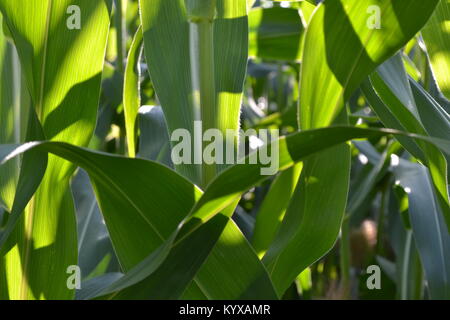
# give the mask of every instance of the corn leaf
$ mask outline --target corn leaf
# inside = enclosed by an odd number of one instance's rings
[[[449,299],[450,201],[449,196],[450,120],[447,88],[449,0],[245,0],[0,0],[0,245],[0,299],[166,299],[197,300],[350,298],[355,299]],[[382,269],[381,277],[365,277],[364,268],[377,263]],[[369,290],[380,282],[383,290]],[[340,234],[339,246],[332,250]]]
[[[428,19],[436,6],[437,1],[407,1],[367,0],[355,2],[350,0],[331,0],[320,4],[311,19],[305,37],[305,50],[303,55],[300,82],[299,125],[302,130],[326,126],[336,123],[345,123],[344,107],[350,96],[369,73],[409,41]],[[302,270],[320,258],[331,249],[338,235],[346,204],[350,172],[350,151],[348,146],[343,145],[306,159],[294,199],[296,210],[288,211],[285,220],[286,227],[281,228],[278,237],[264,258],[278,292],[283,292]],[[382,27],[377,29],[376,18],[370,8],[380,11],[382,18],[378,21]],[[298,252],[302,252],[304,259],[294,258]],[[412,23],[410,19],[412,14],[416,17]]]
[[[175,234],[171,236],[170,241],[174,241],[176,245],[188,238],[221,212],[221,216],[227,214],[223,210],[234,203],[243,192],[265,179],[260,174],[261,165],[242,164],[233,166],[226,170],[216,178],[192,209],[190,215],[182,221]],[[366,137],[374,137],[388,133],[399,134],[399,132],[391,131],[342,127],[332,127],[321,129],[301,132],[279,140],[280,150],[280,170],[287,169],[302,158],[350,139]],[[122,290],[141,281],[153,283],[155,279],[152,275],[161,263],[167,256],[170,245],[167,241],[164,245],[140,263],[115,285],[106,289],[104,293]],[[450,152],[450,146],[447,141],[433,138],[421,137],[419,138],[438,144],[448,155]],[[204,239],[204,246],[211,246],[211,242],[215,242],[214,234],[210,234],[208,239]],[[179,268],[186,268],[185,264]],[[195,259],[200,258],[197,254]],[[232,213],[228,210],[228,215]],[[177,271],[182,274],[182,270]]]
[[[407,209],[412,228],[406,231],[395,228],[396,236],[403,239],[394,247],[401,259],[397,261],[398,268],[397,272],[400,298],[405,299],[414,297],[414,277],[407,274],[414,271],[413,266],[416,247],[424,269],[429,293],[432,299],[448,299],[450,290],[450,270],[449,266],[450,262],[450,235],[447,230],[441,209],[429,170],[426,166],[401,159],[397,163],[392,164],[390,169],[393,173],[397,184],[405,190],[405,195],[408,199],[408,205]],[[372,153],[372,158],[376,160],[381,158],[376,149],[366,144],[363,149]]]
[[[140,60],[142,49],[142,40],[143,42],[142,28],[139,27],[134,37],[129,53],[125,70],[124,83],[124,100],[123,104],[124,108],[126,132],[127,138],[128,153],[130,157],[134,157],[136,153],[136,149],[137,117],[140,106]]]
[[[299,164],[287,170],[280,173],[274,180],[258,212],[255,225],[252,241],[253,247],[260,257],[262,257],[274,239],[279,229],[284,217],[285,213],[295,189],[302,169],[302,164]]]
[[[161,106],[143,106],[139,111],[139,123],[140,133],[139,152],[138,156],[145,159],[152,160],[165,164],[170,167],[172,167],[170,142],[165,119]]]
[[[413,232],[413,236],[421,261],[425,271],[425,275],[428,283],[429,292],[431,299],[450,299],[450,235],[447,230],[440,204],[437,197],[430,174],[426,167],[422,165],[408,162],[401,159],[399,165],[394,168],[394,174],[399,184],[406,190],[409,206],[409,214]]]
[[[377,73],[371,76],[371,82],[379,98],[373,96],[370,92],[370,88],[364,87],[364,91],[368,93],[369,101],[376,111],[381,113],[380,120],[384,120],[383,114],[390,113],[400,122],[401,126],[410,132],[425,135],[437,134],[437,136],[444,139],[448,139],[448,132],[450,129],[450,122],[447,113],[425,92],[420,90],[414,84],[414,96],[407,78],[400,56],[396,56],[384,64],[379,68]],[[439,193],[439,199],[444,217],[449,227],[450,225],[450,211],[447,184],[447,163],[444,155],[436,148],[430,145],[418,141],[418,145],[422,152],[419,154],[420,158],[430,169],[434,184]],[[418,155],[414,147],[412,150],[413,154]],[[402,129],[398,126],[393,128]],[[405,147],[409,147],[408,143]]]
[[[184,0],[167,1],[161,0],[152,1],[146,0],[140,0],[141,18],[144,36],[145,55],[151,77],[157,94],[165,115],[170,135],[174,130],[182,128],[187,129],[193,136],[194,120],[202,120],[204,126],[217,128],[223,132],[228,128],[237,132],[239,125],[240,104],[242,95],[243,83],[246,71],[248,40],[248,27],[245,2],[238,0],[217,0],[217,12],[213,28],[213,67],[207,67],[206,73],[214,69],[214,80],[208,81],[205,85],[214,85],[214,93],[210,103],[200,108],[198,100],[204,92],[198,86],[196,78],[197,68],[207,62],[195,63],[197,53],[190,51],[190,36],[195,32],[189,29],[195,27],[189,24]],[[182,164],[176,166],[177,170],[194,182],[200,185],[202,181],[202,174],[198,164]],[[211,117],[207,118],[206,114],[210,113]]]
[[[254,9],[249,12],[249,56],[272,60],[278,60],[293,61],[300,60],[302,53],[302,43],[304,32],[304,28],[298,10],[287,8],[274,7],[266,9],[258,8]]]
[[[13,46],[8,41],[3,31],[3,19],[0,14],[0,73],[1,77],[0,94],[0,119],[2,124],[0,127],[0,143],[4,144],[11,143],[20,143],[20,123],[17,123],[20,118],[19,114],[20,92],[20,82],[21,78],[20,71],[14,68],[18,63],[17,55]],[[19,165],[18,160],[12,162],[0,169],[0,204],[4,209],[11,210],[18,177]]]
[[[450,75],[448,71],[450,68],[450,32],[449,28],[450,18],[450,0],[441,0],[431,18],[422,30],[422,34],[431,63],[431,67],[440,89],[447,99],[450,99]]]
[[[122,267],[130,272],[111,287],[104,290],[102,294],[116,290],[120,291],[134,285],[155,293],[165,279],[164,269],[168,267],[167,260],[173,271],[180,275],[187,274],[183,281],[173,281],[171,287],[174,293],[182,294],[192,277],[207,257],[226,224],[222,217],[230,217],[232,213],[229,209],[224,210],[239,198],[242,193],[263,179],[260,174],[261,165],[236,165],[226,170],[216,179],[202,196],[200,190],[171,170],[159,164],[139,159],[130,159],[90,151],[60,142],[33,142],[22,146],[12,145],[1,145],[0,150],[0,164],[28,150],[50,152],[83,167],[90,175],[115,249]],[[381,136],[388,134],[402,134],[396,131],[335,127],[297,133],[289,137],[280,139],[280,169],[287,169],[303,157],[350,139]],[[247,278],[249,284],[241,296],[253,296],[270,297],[270,281],[263,267],[259,265],[259,273],[251,273],[252,277]],[[189,248],[193,245],[198,249],[198,239],[195,233],[197,229],[209,234],[208,238],[201,237],[204,248],[195,255],[186,255],[186,251],[178,248]],[[441,146],[450,155],[450,146],[448,142],[433,138],[419,137]],[[131,291],[131,297],[147,297],[143,291]],[[189,208],[189,203],[194,206],[188,218],[182,218]],[[222,211],[221,215],[210,224],[206,225],[215,215]],[[253,257],[246,255],[247,259],[257,261],[256,253]],[[149,175],[153,177],[150,183],[143,178]],[[123,210],[128,210],[128,216],[122,215]],[[146,241],[142,242],[142,234],[146,234]],[[145,251],[152,254],[145,259]],[[179,192],[179,190],[190,190],[190,192]],[[179,254],[184,260],[176,259]],[[129,168],[120,171],[116,168]],[[124,229],[125,224],[131,229]],[[229,233],[225,233],[225,237],[229,237]],[[148,196],[149,189],[152,196]],[[241,268],[246,265],[241,263]]]
[[[73,4],[70,0],[21,1],[1,0],[0,8],[19,54],[21,65],[33,106],[42,125],[45,139],[57,141],[69,141],[76,145],[87,145],[95,127],[102,69],[108,31],[111,0],[82,0],[77,3],[77,8],[68,8]],[[14,299],[45,299],[54,298],[65,299],[74,297],[74,291],[67,288],[66,282],[68,266],[77,264],[76,224],[74,210],[69,188],[69,179],[75,168],[69,163],[57,158],[50,157],[45,176],[40,186],[2,251],[4,265],[2,278],[7,284],[2,284],[2,294]],[[80,29],[75,26],[76,14],[80,20]],[[42,139],[42,137],[28,137],[32,139]],[[23,268],[16,267],[19,263]]]
[[[92,278],[97,271],[96,269],[102,262],[106,271],[119,271],[118,263],[104,222],[93,190],[86,172],[80,169],[71,183],[71,187],[75,205],[77,217],[78,251],[78,265],[81,270],[82,279]]]

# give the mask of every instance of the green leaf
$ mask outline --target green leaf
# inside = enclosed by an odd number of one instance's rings
[[[160,106],[142,106],[139,111],[139,124],[140,130],[139,151],[138,156],[145,159],[152,160],[165,164],[170,167],[172,167],[170,143],[164,114]]]
[[[298,10],[295,9],[275,7],[266,9],[260,8],[253,9],[249,13],[249,55],[255,57],[272,60],[278,60],[293,61],[300,60],[302,53],[302,44],[304,29]]]
[[[140,106],[140,59],[142,51],[142,44],[143,40],[142,27],[140,26],[136,32],[128,56],[124,79],[124,101],[123,101],[128,150],[128,154],[130,157],[134,157],[136,153],[136,147],[137,117]]]
[[[260,175],[261,165],[246,164],[233,166],[218,177],[211,185],[192,210],[192,214],[179,224],[189,209],[201,195],[201,192],[190,183],[169,169],[161,165],[141,159],[130,159],[93,152],[63,143],[53,142],[28,143],[20,147],[4,145],[0,146],[0,164],[28,150],[50,152],[84,168],[90,175],[116,252],[123,268],[132,272],[123,281],[127,286],[147,278],[149,282],[157,284],[165,279],[158,278],[164,271],[158,271],[167,257],[177,260],[177,250],[171,251],[172,244],[190,247],[191,242],[185,239],[198,239],[188,237],[222,210],[222,217],[230,217],[232,210],[223,211],[227,206],[234,208],[233,204],[240,195],[266,177]],[[280,140],[280,169],[286,169],[303,157],[349,139],[365,137],[375,137],[392,133],[399,134],[388,130],[373,130],[354,128],[337,127],[301,132]],[[187,256],[182,264],[176,263],[178,274],[183,275],[185,270],[187,276],[182,283],[173,283],[174,292],[181,293],[187,284],[187,280],[208,256],[209,251],[205,250],[200,254]],[[258,266],[259,273],[251,272],[246,293],[242,291],[240,296],[270,295],[270,281],[261,265]],[[212,228],[208,238],[204,238],[202,243],[207,249],[216,243],[223,229],[212,223],[206,229]],[[450,155],[450,147],[447,142],[438,139],[422,138],[440,144]],[[247,254],[243,255],[250,261],[258,261],[254,252],[253,257]],[[148,176],[153,176],[149,184],[144,178]],[[146,234],[146,241],[142,242],[142,234]],[[244,271],[245,263],[238,266]],[[260,285],[265,285],[266,290],[262,291]],[[123,215],[125,209],[128,213],[127,217]],[[191,259],[190,263],[186,263],[187,258]],[[150,286],[149,291],[157,288]],[[151,252],[151,256],[143,260]],[[225,244],[230,240],[224,239]],[[120,170],[116,168],[129,168]]]
[[[419,276],[420,282],[420,268],[414,260],[417,256],[416,247],[424,269],[431,299],[448,299],[450,287],[450,271],[449,267],[450,259],[450,235],[447,230],[435,189],[428,168],[423,165],[399,159],[398,163],[392,164],[390,168],[394,175],[397,184],[403,188],[408,199],[408,214],[412,229],[405,232],[403,224],[396,209],[392,214],[398,217],[391,217],[395,243],[393,247],[397,256],[397,284],[399,288],[400,299],[407,299],[411,297],[417,297],[418,293],[413,291],[418,290],[415,277]],[[377,161],[382,158],[372,146],[365,144],[364,149],[372,153],[372,158]],[[410,275],[410,272],[417,275]]]
[[[377,256],[377,260],[385,273],[397,284],[397,297],[402,300],[414,300],[423,298],[423,282],[422,267],[416,247],[414,243],[413,233],[409,226],[407,227],[401,216],[406,208],[400,208],[395,198],[394,190],[386,190],[387,206],[387,212],[388,226],[388,233],[390,242],[396,258],[394,263],[381,256]],[[371,163],[375,165],[386,161],[386,156],[390,154],[389,148],[381,154],[368,142],[357,143],[359,149],[366,155]],[[407,193],[396,190],[400,200]],[[404,160],[399,160],[400,166],[404,163],[411,164]],[[394,188],[400,188],[395,185]],[[388,168],[392,171],[392,167]]]
[[[307,94],[300,95],[300,117],[303,129],[313,128],[329,124],[339,113],[350,96],[364,79],[369,74],[380,64],[395,53],[417,33],[429,18],[437,4],[438,0],[423,1],[417,0],[401,0],[393,2],[386,0],[364,0],[360,1],[346,0],[328,0],[318,7],[310,23],[306,36],[305,50],[301,78],[302,88]],[[372,15],[368,12],[368,8],[373,5],[378,6],[381,11],[381,29],[368,28],[367,24]]]
[[[177,233],[172,236],[179,243],[188,237],[220,212],[224,215],[222,210],[233,204],[245,191],[266,178],[260,175],[261,164],[252,165],[248,164],[239,164],[231,167],[218,176],[211,184],[201,198],[195,205],[190,215],[179,225]],[[280,149],[280,170],[287,169],[302,158],[347,140],[360,137],[372,137],[393,131],[374,130],[344,127],[332,127],[321,129],[301,132],[279,140]],[[159,253],[151,256],[141,263],[138,267],[121,285],[125,286],[127,282],[133,284],[152,274],[156,268],[155,264],[150,262],[164,258],[170,244],[165,244]],[[450,153],[450,147],[448,142],[439,139],[421,138],[427,140],[434,141],[443,147],[446,153]],[[209,245],[211,241],[215,242],[214,234],[210,234],[211,239],[204,239],[204,245]]]
[[[423,270],[414,240],[412,230],[408,229],[409,230],[401,230],[401,237],[402,237],[400,245],[399,259],[396,265],[396,278],[399,289],[399,298],[403,300],[415,300],[423,298]]]
[[[305,1],[303,2],[308,2],[312,4],[316,4],[314,3],[318,1],[312,0],[272,0],[275,2],[301,2]]]
[[[431,64],[431,67],[440,89],[445,96],[450,100],[450,73],[447,71],[450,70],[450,0],[441,0],[431,18],[422,30],[422,35],[424,40]]]
[[[398,130],[406,131],[405,127],[402,124],[399,119],[402,119],[402,117],[396,117],[390,110],[385,103],[381,100],[379,96],[375,91],[373,87],[371,82],[368,80],[362,84],[361,88],[369,104],[379,118],[385,126],[385,127],[394,128]],[[405,148],[414,156],[419,159],[424,159],[424,155],[422,151],[415,141],[407,137],[399,137],[398,140],[402,145]]]
[[[416,82],[411,80],[410,81],[412,92],[422,124],[427,131],[430,136],[434,136],[443,139],[450,139],[450,116],[440,104],[427,92]]]
[[[113,244],[123,268],[127,271],[160,245],[168,234],[175,229],[199,195],[200,190],[168,168],[158,164],[139,159],[129,159],[89,152],[67,145],[45,142],[39,148],[56,153],[82,166],[90,173]],[[222,270],[216,267],[224,262],[240,261],[239,270],[229,273],[231,287],[215,284],[211,285],[199,275],[196,281],[212,298],[227,294],[235,298],[244,294],[254,277],[265,277],[261,283],[268,283],[270,288],[270,281],[260,261],[236,226],[231,222],[225,234],[220,236],[224,226],[215,233],[221,240],[221,245],[214,249],[210,261],[216,264],[206,263],[205,276],[210,277],[210,268]],[[206,242],[203,235],[195,242],[195,246],[187,250],[185,245],[168,258],[183,262],[181,267],[189,269],[188,258],[196,258],[191,253],[197,245]],[[168,286],[170,294],[183,293],[174,289],[177,285],[181,289],[186,287],[195,275],[181,272],[184,276],[185,286],[181,287],[176,277],[174,286]],[[149,297],[153,296],[149,290],[143,292],[131,290],[123,294],[130,298],[143,294]],[[254,292],[262,295],[267,298],[276,298],[273,289],[270,295],[253,287]],[[167,283],[168,279],[164,274],[155,273],[155,278]],[[159,285],[154,287],[157,297],[163,297]],[[10,153],[10,148],[2,146],[3,157]],[[177,256],[181,253],[189,255],[184,260]],[[145,176],[153,176],[151,182],[146,182]],[[23,152],[34,145],[24,145]],[[142,234],[146,234],[146,242],[142,241]],[[146,194],[149,190],[153,190],[150,197]],[[128,212],[127,216],[123,216],[124,209]],[[136,184],[138,176],[141,182]],[[129,170],[119,170],[125,167]],[[236,268],[238,264],[230,266]],[[201,265],[192,270],[197,270]]]
[[[4,144],[11,143],[20,143],[20,87],[21,81],[20,69],[18,69],[18,62],[17,55],[13,46],[8,41],[3,31],[3,19],[0,14],[0,73],[1,77],[0,90],[0,117],[2,124],[0,127],[0,143]],[[19,166],[18,160],[12,162],[0,169],[0,206],[10,211],[12,206],[16,185],[17,185]]]
[[[44,137],[49,140],[68,141],[76,145],[87,145],[95,127],[102,69],[109,26],[109,18],[111,7],[111,0],[81,0],[77,2],[81,21],[80,29],[69,29],[70,19],[78,12],[68,10],[73,1],[67,0],[44,0],[40,1],[14,0],[0,0],[0,8],[19,54],[21,65],[33,106],[42,125]],[[7,286],[3,285],[1,294],[13,299],[47,299],[52,298],[65,299],[73,297],[74,292],[66,287],[66,268],[77,263],[76,226],[74,210],[69,188],[69,179],[75,168],[69,163],[51,156],[44,179],[8,241],[7,250],[1,253],[6,267],[2,269]],[[43,138],[27,136],[34,140]],[[23,268],[15,268],[19,264]]]
[[[76,294],[76,300],[85,300],[89,297],[98,295],[101,291],[104,286],[110,285],[119,279],[124,275],[118,272],[111,272],[85,281],[81,283],[81,288]]]
[[[106,261],[105,271],[118,271],[119,269],[115,253],[110,240],[109,235],[96,200],[95,195],[86,172],[80,169],[71,184],[71,187],[75,205],[77,217],[78,245],[78,265],[81,270],[82,279],[90,278],[92,273],[101,262]]]
[[[376,97],[371,90],[368,83],[363,84],[363,89],[369,102],[385,124],[393,124],[396,129],[405,129],[409,132],[425,135],[432,135],[444,139],[449,139],[450,122],[447,113],[426,92],[413,82],[414,95],[407,78],[401,57],[397,55],[379,67],[378,71],[370,77]],[[439,199],[444,216],[450,228],[450,211],[447,184],[447,163],[443,154],[434,146],[418,141],[419,152],[417,152],[416,147],[408,142],[404,146],[415,156],[425,163],[430,169],[434,184],[440,194]],[[391,122],[393,116],[398,124]]]
[[[259,257],[262,257],[274,239],[284,217],[285,213],[295,189],[302,169],[302,164],[299,164],[287,170],[280,173],[274,180],[257,214],[254,232],[252,240],[252,244]]]
[[[338,123],[346,123],[345,104],[367,75],[404,45],[420,30],[434,10],[438,1],[403,0],[394,2],[387,0],[328,0],[319,4],[312,17],[306,32],[300,82],[299,125],[301,130],[305,130],[327,126]],[[347,145],[341,145],[306,159],[297,189],[279,233],[264,259],[278,293],[283,293],[302,270],[320,258],[332,248],[338,235],[343,216],[345,211],[350,172],[350,151]],[[371,6],[380,9],[382,28],[369,27],[369,22],[375,18],[370,10]],[[302,252],[301,260],[297,257],[298,252]]]
[[[356,180],[351,185],[347,207],[346,211],[350,215],[355,213],[359,209],[360,209],[366,199],[372,191],[377,182],[383,177],[389,164],[388,158],[389,160],[390,152],[384,152],[381,157],[376,152],[369,149],[377,158],[376,162],[371,165],[365,165],[360,172],[357,173]],[[369,142],[365,141],[362,142],[356,141],[352,143],[365,154],[366,154],[368,146],[371,146]]]
[[[246,11],[246,2],[239,0],[217,0],[217,16],[214,21],[212,35],[208,25],[204,26],[205,38],[198,50],[193,42],[192,52],[190,42],[196,40],[189,37],[197,31],[195,23],[188,21],[184,0],[167,1],[163,0],[141,0],[140,2],[146,60],[148,64],[150,75],[165,115],[170,134],[181,128],[187,129],[193,137],[195,120],[202,120],[205,128],[214,127],[225,133],[226,128],[238,132],[241,97],[246,70],[248,41],[248,25]],[[194,164],[184,164],[175,166],[178,171],[195,183],[204,184],[209,179],[202,179],[201,167]],[[205,54],[200,64],[196,63],[199,54]],[[208,61],[210,65],[204,68],[200,67]],[[211,76],[216,81],[211,81]],[[209,40],[209,46],[205,41]]]
[[[199,299],[204,297],[208,299],[278,299],[272,283],[266,270],[245,237],[233,221],[231,220],[227,225],[224,230],[215,246],[212,250],[197,274],[196,279],[188,288],[181,298],[185,299]],[[204,284],[208,284],[207,288]]]
[[[433,183],[428,170],[422,165],[408,162],[400,159],[400,164],[394,168],[394,173],[398,182],[404,189],[407,194],[409,202],[409,212],[415,243],[418,250],[428,283],[429,293],[431,299],[450,299],[450,234],[448,233],[438,199],[433,187]]]

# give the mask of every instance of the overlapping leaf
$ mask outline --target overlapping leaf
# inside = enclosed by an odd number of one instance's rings
[[[450,30],[449,26],[450,20],[450,0],[440,0],[440,2],[431,18],[422,31],[422,34],[424,39],[434,75],[436,77],[439,87],[448,100],[450,98],[450,73],[448,72],[450,69]]]
[[[62,143],[53,142],[28,143],[20,147],[3,145],[0,149],[0,159],[7,160],[30,149],[51,152],[80,166],[89,172],[116,251],[122,266],[131,272],[112,288],[120,289],[136,284],[143,290],[132,291],[132,296],[145,297],[146,292],[156,292],[161,281],[168,280],[165,276],[186,275],[183,282],[171,282],[173,291],[181,294],[189,283],[189,278],[195,276],[195,271],[209,255],[209,250],[216,242],[225,226],[221,220],[232,215],[230,210],[221,211],[238,199],[243,192],[263,179],[260,174],[261,165],[236,165],[221,174],[196,204],[195,202],[201,193],[190,183],[171,170],[158,164],[139,159],[130,159],[93,152]],[[303,157],[346,140],[360,137],[379,136],[395,132],[352,128],[341,128],[337,127],[299,133],[287,138],[280,139],[280,169],[286,169]],[[270,281],[261,265],[258,266],[259,272],[250,272],[248,286],[241,288],[241,296],[253,296],[270,297]],[[198,229],[203,233],[206,228],[210,233],[208,238],[202,238],[202,245],[205,250],[201,251],[196,233]],[[450,153],[450,147],[445,141],[428,139],[437,143]],[[179,223],[189,208],[188,203],[195,205],[190,216]],[[196,255],[188,254],[178,248],[193,248],[197,248]],[[161,266],[167,267],[166,261],[178,263],[170,263],[173,273],[167,274]],[[209,224],[207,223],[220,211],[225,213]],[[248,254],[241,256],[257,261],[256,253],[252,257]],[[225,232],[224,244],[227,244],[230,234]],[[151,182],[146,181],[145,177],[149,175],[153,177]],[[125,217],[121,213],[126,209],[129,214]],[[144,242],[140,234],[148,234]],[[130,232],[123,225],[129,226],[134,232]],[[148,258],[144,258],[149,252],[153,252]],[[179,259],[179,253],[184,260]]]
[[[21,65],[33,106],[43,127],[44,139],[59,141],[69,141],[76,145],[87,145],[95,126],[99,94],[111,5],[111,0],[80,0],[75,7],[70,0],[18,1],[1,0],[0,8],[19,54]],[[74,169],[71,164],[50,156],[46,174],[39,189],[2,250],[2,277],[1,294],[10,298],[35,299],[57,298],[61,299],[73,297],[74,292],[66,287],[66,270],[69,265],[77,265],[76,227],[74,210],[69,188],[69,178]],[[28,138],[36,140],[43,137],[28,134]],[[17,216],[22,212],[13,209],[12,215]],[[36,171],[43,170],[36,162]],[[23,166],[28,165],[25,158]],[[78,27],[76,19],[81,23]],[[47,281],[50,277],[55,281]],[[8,219],[15,223],[15,219]]]
[[[327,126],[336,123],[346,123],[346,117],[344,107],[350,96],[369,73],[398,50],[414,36],[426,22],[431,15],[438,1],[411,1],[365,0],[356,2],[351,0],[328,0],[319,5],[310,21],[305,38],[300,84],[299,123],[302,130]],[[278,292],[283,292],[303,269],[324,255],[333,245],[338,235],[346,204],[350,169],[350,155],[348,146],[341,145],[305,161],[303,170],[297,189],[278,236],[264,258]],[[382,18],[376,16],[378,12]],[[296,257],[301,253],[301,258]]]
[[[194,121],[215,122],[214,127],[224,132],[228,129],[237,131],[239,126],[240,105],[248,55],[248,25],[246,11],[246,2],[238,0],[217,0],[217,16],[214,21],[213,42],[214,86],[214,106],[208,106],[210,113],[215,115],[214,119],[201,119],[202,111],[197,103],[198,97],[202,94],[193,82],[198,68],[207,61],[202,61],[200,65],[191,64],[195,59],[195,50],[190,50],[191,33],[184,0],[167,1],[161,0],[154,1],[140,0],[141,18],[143,28],[145,52],[146,59],[154,86],[164,112],[170,134],[175,130],[182,128],[187,129],[194,137]],[[202,179],[199,165],[193,164],[182,164],[176,166],[177,170],[194,182],[200,184]]]
[[[371,84],[365,82],[363,89],[370,104],[383,122],[393,128],[424,135],[432,135],[445,139],[449,139],[450,125],[449,116],[437,102],[414,82],[411,87],[406,75],[402,61],[398,55],[388,61],[379,68],[377,73],[371,76]],[[411,154],[425,163],[430,169],[435,187],[439,192],[439,201],[443,214],[448,226],[450,225],[450,212],[447,182],[447,165],[445,157],[440,151],[432,146],[420,142],[414,143],[407,139],[399,140]]]

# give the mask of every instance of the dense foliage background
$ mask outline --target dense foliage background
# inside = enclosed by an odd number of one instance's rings
[[[450,299],[450,216],[447,163],[450,153],[450,0],[327,0],[323,1],[161,0],[0,0],[0,298],[10,299],[266,299]],[[172,164],[170,134],[182,127],[193,133],[195,120],[202,120],[204,128],[233,129],[280,129],[280,170],[275,176],[260,176],[260,164],[214,165]],[[239,142],[251,147],[251,136]]]

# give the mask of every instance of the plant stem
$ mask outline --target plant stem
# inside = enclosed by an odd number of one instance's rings
[[[125,47],[125,43],[124,39],[126,39],[126,23],[125,19],[126,9],[126,0],[115,0],[116,7],[115,16],[116,35],[117,45],[117,67],[120,73],[124,74],[124,62],[126,49]]]
[[[202,129],[203,133],[207,130],[217,127],[215,95],[215,79],[213,31],[214,26],[212,20],[206,19],[198,19],[190,21],[190,43],[191,65],[191,73],[193,89],[194,103],[197,114],[197,119],[200,118],[202,122]],[[216,175],[216,168],[215,164],[207,164],[202,162],[201,184],[204,188]],[[203,142],[203,149],[207,143]]]
[[[340,245],[340,258],[341,280],[341,285],[343,298],[349,298],[350,296],[351,283],[350,272],[350,258],[351,254],[350,249],[350,238],[349,231],[350,233],[349,217],[347,214],[344,218],[341,229],[341,238],[339,243]]]

